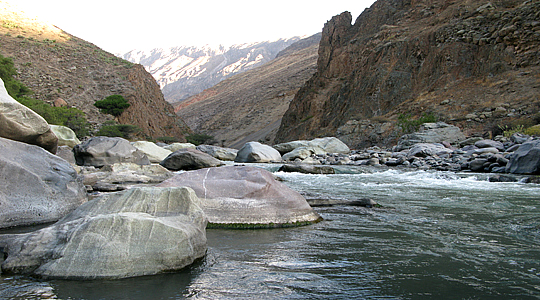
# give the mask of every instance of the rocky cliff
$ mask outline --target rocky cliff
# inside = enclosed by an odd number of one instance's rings
[[[296,92],[315,71],[320,33],[291,45],[278,54],[277,58],[261,66],[233,76],[204,91],[177,104],[176,109],[178,114],[194,131],[203,133],[213,136],[219,142],[228,147],[239,148],[243,146],[245,142],[263,140],[267,143],[271,143],[283,116]]]
[[[379,0],[361,14],[351,26],[352,16],[347,12],[334,17],[324,25],[315,75],[297,93],[283,119],[275,142],[332,135],[338,136],[350,146],[358,148],[376,144],[393,144],[402,132],[397,125],[399,116],[409,116],[413,119],[429,113],[441,120],[461,127],[467,134],[493,132],[501,125],[514,124],[535,124],[539,122],[540,95],[540,1],[523,1],[501,0],[497,1],[443,0],[428,1],[418,0],[399,1],[393,0]]]
[[[166,49],[155,48],[149,51],[135,50],[129,52],[121,56],[126,60],[144,65],[149,72],[153,75],[162,89],[166,100],[172,103],[182,101],[211,87],[223,80],[233,75],[238,74],[262,65],[275,58],[277,53],[301,38],[296,37],[262,42],[241,44],[229,46],[220,45],[215,47],[207,46],[200,47],[188,46],[173,47]]]
[[[67,33],[58,28],[35,17],[30,17],[16,8],[5,2],[0,2],[0,54],[12,58],[19,73],[18,79],[35,92],[31,97],[51,103],[61,98],[68,105],[82,110],[91,123],[99,124],[112,119],[112,116],[103,114],[92,104],[113,94],[119,94],[125,97],[131,105],[117,120],[121,123],[136,125],[142,129],[142,137],[156,138],[166,136],[172,136],[182,140],[184,133],[191,131],[181,119],[176,116],[172,106],[166,102],[155,80],[142,66],[133,64],[104,51],[94,45]]]

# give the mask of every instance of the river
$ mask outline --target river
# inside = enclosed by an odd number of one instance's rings
[[[347,200],[370,198],[381,204],[381,208],[368,208],[348,206],[317,207],[316,211],[324,218],[322,222],[305,227],[265,230],[207,230],[208,250],[206,257],[190,267],[178,273],[110,281],[73,281],[53,280],[41,282],[23,276],[1,277],[0,287],[12,299],[32,298],[30,288],[48,289],[60,299],[364,299],[540,299],[540,185],[519,183],[497,183],[488,181],[489,174],[457,173],[426,171],[365,168],[338,166],[339,175],[312,175],[276,172],[290,188],[310,194]],[[278,165],[260,165],[275,172]]]

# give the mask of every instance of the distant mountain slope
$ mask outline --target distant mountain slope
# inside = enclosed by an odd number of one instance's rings
[[[352,16],[348,11],[332,18],[324,27],[320,45],[317,72],[299,91],[284,116],[276,138],[277,142],[326,136],[338,136],[355,149],[373,145],[392,145],[400,135],[399,116],[413,119],[429,113],[446,122],[459,126],[468,134],[496,134],[500,126],[523,125],[531,126],[540,122],[540,13],[540,1],[438,0],[399,1],[391,0],[379,0],[361,14],[351,26]]]
[[[119,94],[125,97],[131,105],[118,119],[120,123],[127,123],[141,127],[143,137],[157,138],[164,136],[172,136],[184,140],[183,134],[190,131],[183,121],[175,114],[172,106],[166,102],[155,80],[142,66],[133,64],[102,50],[94,45],[67,33],[56,27],[37,18],[28,16],[8,3],[0,1],[0,52],[3,56],[12,58],[19,73],[19,79],[36,93],[31,97],[51,103],[59,98],[64,100],[67,104],[83,111],[91,123],[99,124],[112,119],[112,116],[103,114],[92,104],[113,94]]]
[[[161,88],[167,101],[172,103],[181,101],[206,89],[231,76],[264,64],[275,58],[280,51],[300,39],[299,37],[278,40],[235,45],[227,47],[223,46],[212,47],[208,46],[200,47],[189,47],[185,46],[166,49],[155,49],[148,51],[134,50],[122,55],[123,58],[134,63],[141,63],[154,76]]]
[[[254,69],[235,75],[200,93],[176,104],[176,111],[194,131],[208,134],[214,136],[217,141],[222,143],[226,146],[238,148],[248,141],[264,140],[271,142],[283,116],[296,92],[315,71],[318,46],[321,35],[317,34],[311,37],[296,42],[278,54],[276,59]]]

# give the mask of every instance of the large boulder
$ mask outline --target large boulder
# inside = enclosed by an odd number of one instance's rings
[[[484,148],[495,148],[499,151],[502,152],[506,151],[502,142],[487,139],[483,139],[478,141],[474,143],[474,145],[479,148],[483,149]]]
[[[133,146],[145,154],[148,158],[151,163],[159,163],[172,153],[172,151],[163,148],[156,145],[155,143],[146,141],[138,141],[131,144],[133,145]]]
[[[78,165],[101,167],[105,165],[110,165],[116,163],[130,162],[142,165],[146,165],[150,164],[148,157],[141,151],[136,148],[128,141],[122,138],[116,137],[111,137],[97,136],[99,137],[94,137],[74,147],[75,158]]]
[[[451,144],[457,144],[461,141],[465,140],[466,138],[459,128],[453,125],[450,125],[443,122],[438,122],[436,123],[424,123],[421,127],[419,131],[414,133],[404,135],[399,139],[396,150],[398,151],[411,148],[414,145],[418,143],[440,143],[447,142]]]
[[[2,80],[0,78],[0,137],[35,145],[39,146],[54,154],[57,148],[58,139],[51,129],[48,123],[39,115],[25,106],[21,104],[10,96],[5,88]]]
[[[237,149],[227,148],[220,147],[211,145],[200,145],[195,148],[200,151],[208,154],[220,160],[227,161],[234,161],[237,155],[238,151]]]
[[[0,228],[23,225],[29,225],[56,221],[83,203],[87,201],[86,189],[72,166],[66,161],[61,158],[46,151],[40,147],[6,139],[0,137]]]
[[[215,167],[223,165],[223,162],[207,154],[197,150],[189,148],[185,148],[174,152],[167,156],[160,164],[164,167],[170,170],[176,171],[181,170],[193,170],[212,167]]]
[[[205,233],[206,219],[200,205],[200,201],[190,188],[162,188],[148,187],[130,189],[123,192],[106,194],[81,206],[61,220],[46,228],[26,234],[4,235],[0,237],[0,245],[8,255],[2,265],[2,272],[32,274],[46,278],[81,279],[114,279],[155,274],[181,269],[192,263],[196,259],[206,255],[206,237]]]
[[[304,160],[311,156],[312,154],[316,154],[316,152],[311,148],[313,147],[299,147],[283,155],[282,158],[285,161],[293,161],[297,159]]]
[[[172,152],[178,151],[179,150],[188,148],[192,149],[196,149],[196,147],[194,144],[190,143],[175,143],[168,145],[163,147],[163,148]]]
[[[92,186],[94,190],[101,190],[97,187],[105,187],[114,188],[114,190],[124,189],[133,184],[153,184],[160,183],[174,175],[171,172],[162,166],[157,164],[145,165],[140,165],[132,163],[116,163],[118,164],[108,165],[98,169],[91,167],[85,167],[81,168],[80,175],[83,179],[84,185]]]
[[[295,141],[274,145],[273,147],[277,150],[283,155],[292,151],[298,148],[305,148],[311,151],[312,153],[317,154],[336,153],[347,154],[351,151],[348,146],[336,137],[327,137],[323,138],[318,138],[310,141],[304,140]]]
[[[68,127],[64,126],[56,125],[50,125],[50,127],[53,132],[58,138],[58,146],[67,146],[72,148],[81,143],[79,139],[77,137],[74,131]]]
[[[540,174],[540,139],[524,142],[512,155],[506,167],[506,173],[523,174]]]
[[[280,161],[282,160],[281,155],[277,150],[267,145],[262,144],[258,142],[248,142],[239,150],[236,157],[234,161],[244,163],[264,163]]]
[[[210,227],[254,228],[267,228],[310,224],[320,220],[320,216],[310,207],[305,198],[282,183],[275,180],[273,174],[260,168],[241,166],[227,166],[207,169],[180,173],[158,185],[162,187],[187,186],[193,189],[202,202],[203,209],[208,217]]]

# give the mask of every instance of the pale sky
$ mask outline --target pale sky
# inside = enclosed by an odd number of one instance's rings
[[[345,11],[351,12],[354,22],[360,13],[376,0],[333,0],[329,1],[297,0],[273,0],[262,3],[251,0],[210,0],[206,1],[160,0],[146,1],[104,0],[83,1],[63,0],[6,0],[30,15],[52,23],[67,32],[97,45],[106,51],[122,54],[134,49],[145,50],[175,46],[196,46],[208,44],[213,45],[221,44],[228,45],[269,40],[314,34],[321,31],[326,21]]]

